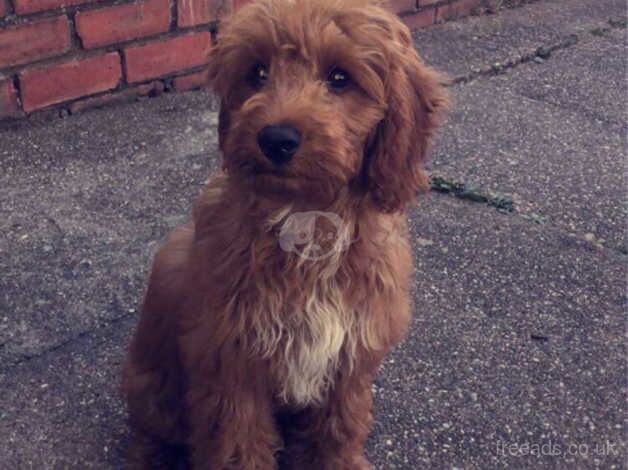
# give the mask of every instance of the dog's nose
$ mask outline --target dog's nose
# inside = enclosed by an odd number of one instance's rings
[[[283,164],[289,161],[296,152],[301,142],[301,137],[298,131],[294,127],[283,125],[265,126],[258,134],[257,139],[258,144],[264,155],[277,165]]]

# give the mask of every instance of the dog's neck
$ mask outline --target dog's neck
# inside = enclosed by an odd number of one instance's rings
[[[230,243],[229,237],[240,240],[250,246],[255,246],[258,254],[267,253],[269,258],[288,266],[304,266],[314,270],[329,270],[340,265],[348,253],[356,249],[356,242],[380,245],[387,243],[387,238],[394,225],[395,216],[382,213],[369,206],[366,198],[356,196],[349,187],[339,190],[330,201],[310,200],[256,192],[241,185],[242,181],[233,179],[223,174],[212,179],[199,199],[195,220],[198,235],[201,239],[207,231],[224,237],[224,245]],[[312,249],[331,250],[333,256],[326,252],[315,254]],[[328,238],[324,240],[318,238],[321,229]],[[319,247],[307,246],[310,241]]]

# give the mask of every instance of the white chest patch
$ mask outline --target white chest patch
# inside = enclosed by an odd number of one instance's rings
[[[257,350],[267,357],[272,357],[277,367],[275,379],[277,383],[277,394],[283,402],[302,405],[322,402],[333,380],[338,367],[342,352],[344,347],[350,356],[355,337],[351,323],[350,312],[346,309],[339,289],[329,289],[324,296],[315,291],[308,297],[301,312],[284,312],[280,315],[272,314],[273,324],[265,327],[263,332],[259,330]]]
[[[341,350],[350,333],[345,320],[345,313],[339,304],[313,301],[307,305],[303,317],[303,324],[292,331],[286,331],[287,335],[284,352],[285,371],[281,378],[281,387],[280,396],[285,401],[303,405],[322,401],[328,388],[332,384],[338,365]]]

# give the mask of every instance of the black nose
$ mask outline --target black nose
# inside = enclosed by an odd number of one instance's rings
[[[301,141],[301,137],[298,131],[294,128],[290,126],[281,125],[265,126],[258,134],[257,138],[258,144],[264,155],[270,159],[275,164],[280,165],[285,163],[290,160],[292,156],[296,153]]]

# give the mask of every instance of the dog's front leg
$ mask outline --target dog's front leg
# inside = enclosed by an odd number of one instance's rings
[[[191,434],[190,439],[191,461],[193,470],[272,470],[276,468],[275,454],[281,446],[281,441],[273,419],[271,401],[259,376],[259,369],[246,371],[234,364],[225,364],[223,373],[212,376],[195,376],[203,380],[194,380],[190,385],[187,400]]]
[[[339,377],[324,404],[310,407],[299,413],[282,417],[282,428],[286,437],[286,450],[281,469],[300,470],[369,470],[373,468],[364,455],[364,447],[372,422],[372,406],[371,375],[366,374],[347,377]]]

